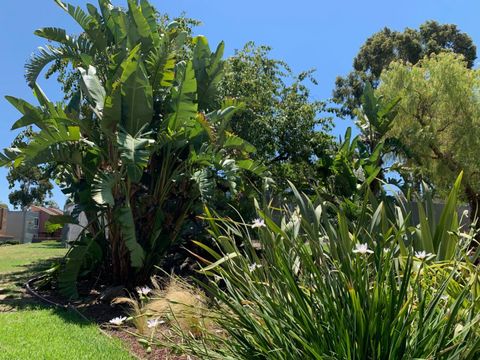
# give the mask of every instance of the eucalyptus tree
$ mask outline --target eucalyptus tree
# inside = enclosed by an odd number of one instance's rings
[[[375,89],[378,85],[381,73],[394,61],[402,61],[414,64],[426,56],[443,52],[451,52],[463,55],[469,68],[473,67],[476,56],[476,47],[469,35],[463,32],[454,24],[441,24],[435,21],[426,21],[417,29],[406,28],[403,32],[392,30],[386,27],[370,36],[361,47],[358,53],[353,60],[353,70],[347,75],[343,77],[337,77],[333,97],[336,102],[341,105],[339,115],[354,117],[356,108],[360,107],[364,87],[366,83],[370,83]]]
[[[55,0],[84,30],[79,36],[68,35],[64,29],[49,27],[37,30],[36,34],[54,43],[39,49],[26,66],[26,78],[41,105],[35,106],[15,97],[6,97],[23,115],[12,127],[19,128],[32,125],[39,129],[24,146],[5,150],[2,156],[2,163],[19,165],[54,164],[63,190],[76,206],[76,210],[85,212],[88,223],[78,242],[67,255],[67,260],[59,277],[60,288],[67,296],[76,296],[75,280],[80,272],[97,264],[111,272],[113,282],[132,286],[147,279],[168,248],[179,239],[185,220],[196,216],[195,210],[216,195],[232,199],[245,189],[243,174],[247,172],[262,175],[265,167],[249,159],[253,147],[231,132],[228,124],[238,105],[234,100],[224,99],[218,108],[205,108],[206,100],[216,94],[223,69],[223,42],[212,52],[205,37],[190,38],[176,21],[164,27],[158,20],[158,14],[148,1],[129,0],[127,9],[115,7],[107,0],[99,0],[99,8],[88,3],[87,10]],[[67,104],[50,102],[35,80],[47,65],[60,62],[67,63],[78,71],[80,85]],[[193,48],[186,57],[185,48]]]

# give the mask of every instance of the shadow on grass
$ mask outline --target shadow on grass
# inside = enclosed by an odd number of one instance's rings
[[[44,242],[32,243],[30,244],[30,248],[40,248],[57,249],[61,249],[65,248],[65,246],[62,242],[58,241],[42,241]]]
[[[33,297],[26,293],[24,286],[25,283],[32,278],[41,274],[52,266],[57,262],[61,260],[61,257],[44,260],[38,260],[26,265],[18,266],[19,270],[6,273],[0,274],[0,312],[21,310],[33,307],[39,307],[39,302],[34,299]]]
[[[94,323],[99,324],[107,322],[114,317],[119,316],[123,314],[121,307],[112,308],[109,304],[103,304],[96,302],[77,304],[79,309],[88,319],[93,319],[88,321],[72,310],[52,306],[29,294],[26,290],[24,286],[27,281],[42,274],[46,270],[47,270],[63,258],[61,257],[44,260],[39,260],[26,265],[19,266],[19,270],[8,273],[0,274],[0,317],[2,312],[6,312],[32,310],[52,310],[54,314],[62,318],[65,322],[69,322],[81,325],[88,325]],[[57,296],[53,290],[50,295],[47,289],[47,298],[61,304],[66,303],[65,300]],[[44,295],[41,290],[42,296]]]
[[[81,326],[93,324],[88,321],[72,310],[52,306],[29,294],[26,290],[24,286],[27,281],[36,276],[40,275],[61,259],[61,257],[45,260],[40,260],[27,265],[21,266],[21,270],[0,275],[0,317],[2,312],[12,312],[32,310],[51,310],[53,314],[62,318],[65,322],[74,323]]]

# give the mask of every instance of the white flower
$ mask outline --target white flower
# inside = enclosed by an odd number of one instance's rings
[[[147,286],[145,286],[143,287],[137,288],[137,291],[140,296],[145,296],[149,294],[152,290],[152,289]]]
[[[158,319],[148,320],[147,321],[147,326],[148,328],[152,328],[157,327],[157,326],[165,323],[165,321],[161,321],[157,318]]]
[[[415,257],[420,260],[424,260],[428,258],[434,254],[430,253],[426,253],[426,251],[417,251],[419,252],[415,252]]]
[[[266,227],[264,220],[260,218],[258,218],[254,220],[252,224],[252,228],[257,228]]]
[[[254,263],[250,265],[249,266],[249,270],[251,274],[255,269],[260,268],[263,266],[255,263]]]
[[[114,325],[118,325],[116,326],[122,325],[125,320],[127,320],[127,317],[116,317],[112,319],[108,322]]]
[[[329,242],[329,237],[326,235],[320,235],[319,240],[320,243],[324,244],[328,244]]]
[[[301,215],[295,214],[293,214],[291,218],[292,222],[297,223],[301,221]]]
[[[354,248],[353,253],[358,253],[362,255],[364,255],[368,253],[370,254],[374,252],[373,251],[369,249],[367,243],[363,243],[365,244],[357,244],[355,250]]]

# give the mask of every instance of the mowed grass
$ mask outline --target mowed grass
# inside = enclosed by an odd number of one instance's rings
[[[16,272],[25,268],[35,262],[63,256],[66,252],[65,248],[61,243],[53,241],[46,241],[39,243],[24,244],[18,245],[4,245],[0,246],[0,274],[7,272]]]
[[[37,243],[14,245],[4,245],[0,246],[0,311],[2,311],[1,301],[7,294],[9,299],[16,298],[20,298],[23,294],[22,285],[30,278],[49,268],[58,259],[64,256],[67,250],[61,243],[53,241],[46,241],[41,243]]]
[[[57,311],[49,309],[25,310],[0,314],[0,359],[10,360],[35,359],[49,360],[80,359],[132,359],[119,340],[111,339],[100,333],[96,325],[86,323],[72,312],[61,310]]]
[[[9,299],[22,297],[23,293],[22,285],[29,279],[47,269],[58,259],[64,256],[67,250],[61,243],[53,241],[46,241],[41,243],[37,243],[14,245],[4,245],[0,246],[0,311],[5,307],[1,303],[2,298],[8,295]]]
[[[46,269],[57,259],[61,257],[66,253],[66,249],[59,243],[50,241],[41,243],[20,245],[0,246],[0,359],[10,360],[37,359],[47,360],[66,359],[133,359],[119,340],[109,338],[100,332],[96,325],[87,322],[78,315],[71,311],[51,309],[37,303],[26,297],[21,286],[25,281]]]

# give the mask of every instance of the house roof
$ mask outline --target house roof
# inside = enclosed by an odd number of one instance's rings
[[[60,210],[55,208],[49,208],[38,206],[33,205],[30,207],[30,211],[37,212],[44,212],[48,214],[49,215],[54,216],[59,215],[63,215],[63,211]]]

